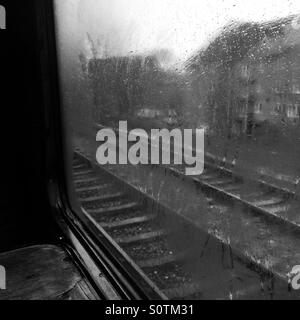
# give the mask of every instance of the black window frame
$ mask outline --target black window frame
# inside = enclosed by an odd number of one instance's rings
[[[155,289],[151,287],[144,277],[140,275],[106,235],[100,233],[98,228],[91,222],[79,206],[73,207],[69,198],[71,186],[67,183],[72,181],[72,153],[69,149],[67,130],[64,126],[64,116],[61,92],[55,19],[54,0],[34,0],[34,4],[37,23],[37,33],[38,42],[37,46],[40,53],[40,63],[43,82],[44,107],[46,114],[46,125],[48,134],[47,141],[47,166],[49,184],[48,188],[50,200],[53,208],[53,214],[64,235],[64,241],[77,252],[88,272],[94,267],[88,266],[83,262],[83,256],[88,254],[99,271],[99,278],[90,272],[91,279],[95,282],[95,288],[102,299],[109,299],[113,297],[108,292],[109,290],[101,280],[103,274],[114,289],[120,299],[131,300],[158,300],[162,298]]]

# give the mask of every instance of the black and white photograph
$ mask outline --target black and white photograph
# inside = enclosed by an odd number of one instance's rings
[[[102,315],[128,319],[146,316],[199,316],[199,301],[300,300],[300,0],[18,0],[0,1],[1,82],[1,100],[0,258],[0,300],[96,300],[108,303],[102,306]]]

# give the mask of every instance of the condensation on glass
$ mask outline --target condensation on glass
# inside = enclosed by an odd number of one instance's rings
[[[73,168],[74,187],[80,204],[95,225],[104,229],[111,238],[139,268],[161,296],[171,299],[253,299],[298,298],[297,271],[300,264],[299,216],[300,86],[300,4],[299,0],[265,1],[255,0],[248,3],[241,0],[210,1],[205,0],[65,0],[55,2],[61,81],[66,126],[70,135],[69,148],[74,153]],[[147,133],[154,129],[205,129],[205,170],[201,176],[186,176],[181,165],[153,165],[109,164],[101,166],[97,163],[97,133],[104,128],[117,130],[120,121],[127,122],[128,130],[142,129]]]

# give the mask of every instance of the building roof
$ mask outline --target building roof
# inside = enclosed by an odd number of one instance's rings
[[[297,16],[295,15],[283,19],[279,19],[260,24],[248,22],[244,23],[235,22],[228,25],[223,30],[209,45],[206,49],[201,49],[187,61],[186,68],[190,71],[195,71],[204,66],[208,67],[212,64],[221,65],[233,65],[238,62],[243,60],[252,50],[252,54],[256,56],[255,51],[259,50],[261,55],[270,55],[277,53],[281,50],[297,46],[300,46],[300,29],[293,28],[292,24]]]
[[[270,37],[266,36],[260,44],[259,46],[254,47],[249,51],[248,56],[254,60],[268,58],[272,59],[272,57],[276,58],[285,54],[295,49],[298,50],[300,49],[300,28],[298,29],[294,28],[292,25],[294,18],[290,18],[283,21],[277,23],[281,23],[282,32],[275,37]]]

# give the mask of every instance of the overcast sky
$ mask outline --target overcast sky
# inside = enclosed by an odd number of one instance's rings
[[[264,21],[293,14],[300,14],[300,0],[193,0],[57,0],[57,11],[61,28],[63,28],[62,40],[68,43],[69,47],[84,47],[88,51],[86,39],[87,31],[95,40],[99,39],[100,48],[105,43],[112,55],[119,54],[138,53],[161,48],[167,48],[173,51],[177,58],[184,59],[201,47],[205,46],[208,42],[220,29],[233,20],[244,21]]]

